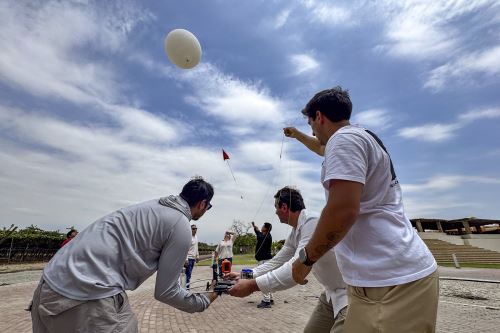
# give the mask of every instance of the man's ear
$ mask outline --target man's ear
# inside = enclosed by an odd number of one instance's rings
[[[324,115],[320,112],[322,111],[317,110],[316,113],[316,118],[319,120],[320,124],[324,124]]]

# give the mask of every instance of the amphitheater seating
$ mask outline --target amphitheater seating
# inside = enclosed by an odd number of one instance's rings
[[[434,256],[438,264],[452,264],[453,262],[452,254],[455,253],[458,259],[459,263],[485,263],[500,264],[500,252],[492,251],[468,245],[457,245],[440,240],[430,239],[424,239],[424,241]]]

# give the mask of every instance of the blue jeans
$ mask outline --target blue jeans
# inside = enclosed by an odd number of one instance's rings
[[[222,277],[223,276],[221,268],[221,265],[223,260],[227,260],[231,262],[232,264],[232,258],[222,258],[224,259],[219,259],[218,262],[218,273],[219,277]]]
[[[188,259],[188,264],[185,270],[186,280],[186,289],[189,290],[190,286],[190,281],[193,269],[195,263],[195,259]]]

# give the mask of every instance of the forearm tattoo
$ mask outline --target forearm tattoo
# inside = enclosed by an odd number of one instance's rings
[[[326,236],[328,242],[325,244],[318,245],[314,250],[314,257],[320,258],[318,257],[320,257],[337,244],[342,239],[342,235],[340,233],[336,232],[328,232]]]

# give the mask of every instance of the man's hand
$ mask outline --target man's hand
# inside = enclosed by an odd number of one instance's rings
[[[232,296],[239,297],[244,297],[248,296],[254,292],[259,290],[258,286],[255,279],[240,279],[229,291],[228,293]]]
[[[198,263],[199,263],[199,258],[196,258],[195,262]]]
[[[186,268],[189,266],[189,262],[187,259],[184,263],[183,267]]]
[[[211,292],[206,294],[210,300],[210,304],[211,303],[218,297],[218,294],[214,292]]]
[[[233,280],[239,280],[241,275],[241,273],[239,272],[231,272],[224,274],[224,279]]]
[[[307,274],[308,275],[312,268],[312,266],[307,266],[303,264],[298,260],[300,259],[296,259],[292,265],[292,276],[294,281],[299,284],[303,285],[307,283],[308,281],[306,278]]]
[[[294,127],[286,127],[283,129],[285,136],[292,138],[297,138],[297,134],[300,132]]]

